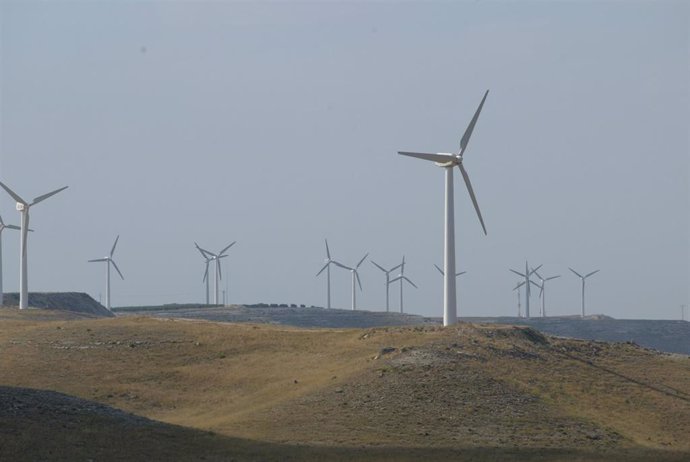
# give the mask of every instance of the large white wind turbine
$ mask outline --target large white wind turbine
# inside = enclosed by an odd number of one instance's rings
[[[20,301],[19,308],[24,309],[28,308],[28,275],[27,252],[29,225],[29,209],[33,206],[58,193],[67,188],[68,186],[63,187],[35,198],[29,203],[23,199],[2,182],[0,182],[0,186],[17,202],[16,208],[21,214],[20,262],[20,275],[19,279],[20,285]]]
[[[411,284],[414,288],[418,288],[411,280],[404,275],[405,263],[405,257],[403,256],[401,265],[400,266],[401,271],[399,275],[395,278],[390,280],[390,284],[400,280],[400,288],[399,286],[400,294],[399,298],[400,312],[401,314],[404,313],[403,300],[403,288],[404,282]]]
[[[585,280],[589,277],[600,271],[601,270],[596,270],[587,274],[583,276],[571,268],[569,268],[571,272],[572,272],[581,279],[582,294],[581,307],[581,316],[585,318]]]
[[[486,230],[478,204],[468,175],[463,163],[463,157],[481,110],[488,94],[488,89],[468,126],[460,142],[460,149],[458,153],[426,153],[399,151],[398,154],[414,157],[435,162],[440,167],[445,168],[445,229],[444,252],[444,326],[455,324],[457,320],[457,311],[455,265],[454,201],[453,184],[453,167],[458,166],[463,177],[471,199],[485,234]]]
[[[21,228],[15,225],[6,225],[0,216],[0,305],[1,307],[4,303],[3,281],[2,270],[2,233],[5,229],[9,229],[20,230]]]
[[[390,273],[395,270],[402,266],[402,264],[399,264],[387,270],[372,260],[371,263],[381,270],[385,275],[386,280],[385,284],[386,290],[386,312],[389,312],[389,295],[390,277]]]
[[[220,259],[227,257],[228,256],[224,253],[228,250],[237,242],[233,240],[233,242],[224,248],[219,252],[217,254],[204,249],[195,244],[204,256],[215,262],[214,294],[214,304],[217,305],[219,304],[219,285],[222,278],[222,274],[221,265]]]
[[[562,277],[559,275],[543,278],[535,269],[534,273],[540,280],[541,283],[540,288],[540,294],[539,294],[541,301],[541,316],[546,318],[545,295],[545,290],[547,281]]]
[[[520,276],[525,278],[525,280],[515,288],[518,288],[524,285],[526,286],[525,291],[525,317],[530,319],[530,312],[529,301],[531,294],[531,288],[530,284],[541,287],[533,281],[530,280],[530,276],[543,265],[539,265],[536,269],[528,270],[528,264],[526,260],[525,269],[525,274],[521,273],[512,269],[510,271]]]
[[[330,309],[331,307],[331,287],[330,268],[331,264],[335,264],[335,261],[332,259],[327,241],[327,239],[325,240],[326,254],[327,258],[325,260],[325,265],[321,269],[316,275],[317,278],[325,269],[327,272],[327,308]]]
[[[205,302],[207,306],[210,301],[210,291],[209,287],[210,283],[209,272],[209,266],[213,259],[209,256],[200,248],[195,241],[195,245],[197,249],[201,254],[205,261],[205,270],[202,282],[205,282]]]
[[[105,257],[97,259],[88,260],[88,262],[106,262],[107,266],[106,275],[106,308],[111,311],[111,302],[110,277],[110,265],[112,264],[115,269],[122,279],[125,280],[121,272],[113,259],[113,255],[117,245],[119,239],[119,235],[118,235],[112,247],[109,255]]]
[[[368,253],[367,252],[357,264],[354,268],[346,266],[341,263],[337,261],[333,260],[333,264],[347,270],[351,272],[351,276],[352,280],[351,282],[352,288],[352,305],[351,303],[352,310],[356,310],[356,294],[355,279],[359,287],[361,292],[362,287],[358,272],[358,270],[361,265],[367,257]]]

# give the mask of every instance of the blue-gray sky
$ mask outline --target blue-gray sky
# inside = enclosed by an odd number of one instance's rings
[[[454,151],[485,89],[491,89],[465,158],[489,232],[484,237],[463,184],[456,174],[457,266],[469,272],[459,280],[460,315],[514,315],[516,278],[507,269],[543,263],[545,273],[564,275],[548,288],[550,314],[576,314],[579,309],[579,282],[566,267],[583,272],[602,269],[588,284],[588,311],[630,318],[678,318],[689,289],[689,6],[684,2],[237,3],[225,2],[46,2],[0,1],[0,179],[30,198],[66,184],[71,188],[33,209],[30,243],[30,290],[104,292],[104,266],[85,263],[107,253],[117,233],[122,237],[115,257],[127,280],[113,282],[113,304],[122,305],[201,301],[203,262],[192,241],[216,250],[237,239],[225,267],[230,276],[230,301],[325,304],[325,280],[313,277],[322,264],[326,236],[336,258],[352,265],[366,252],[381,265],[394,266],[405,253],[408,273],[420,289],[406,289],[406,309],[417,314],[441,316],[441,279],[432,266],[442,262],[443,171],[430,163],[398,156],[396,150]],[[367,261],[362,272],[361,308],[380,309],[384,302],[383,275]],[[4,233],[5,288],[16,291],[18,271],[18,235]],[[349,273],[333,270],[333,305],[349,308]],[[19,221],[12,199],[1,193],[0,212],[7,223]]]

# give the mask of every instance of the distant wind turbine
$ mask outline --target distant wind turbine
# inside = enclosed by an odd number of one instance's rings
[[[386,312],[389,312],[389,295],[390,277],[390,273],[395,270],[401,267],[403,264],[399,264],[387,270],[383,267],[372,260],[371,263],[381,270],[385,274],[386,282],[385,280],[386,294]]]
[[[2,271],[2,232],[6,229],[20,230],[21,228],[15,225],[6,225],[0,216],[0,307],[4,304],[3,280]]]
[[[362,287],[359,275],[358,270],[362,263],[363,263],[369,254],[367,252],[362,258],[355,267],[349,267],[337,261],[333,260],[333,264],[337,266],[350,271],[352,280],[351,282],[352,288],[352,302],[351,306],[352,310],[356,310],[356,292],[355,281],[358,283],[361,292]]]
[[[454,207],[453,178],[453,167],[458,166],[463,177],[471,199],[484,232],[486,235],[486,228],[467,172],[463,164],[463,157],[482,108],[488,94],[488,89],[483,97],[460,142],[460,150],[456,153],[426,153],[399,151],[398,154],[433,161],[436,165],[445,169],[445,228],[444,251],[444,326],[455,324],[457,319],[455,255]]]
[[[581,316],[585,318],[585,280],[589,277],[600,271],[601,270],[596,270],[587,274],[583,276],[570,267],[569,270],[575,274],[575,275],[581,279],[582,294],[581,305]]]
[[[403,300],[403,288],[404,282],[411,284],[414,288],[418,288],[411,280],[404,275],[405,263],[405,257],[403,256],[401,265],[400,266],[401,271],[399,275],[395,278],[390,280],[390,284],[400,280],[400,295],[399,299],[400,311],[401,314],[404,313]]]
[[[326,254],[327,258],[325,260],[325,265],[321,269],[316,275],[317,278],[325,269],[327,272],[327,308],[330,309],[331,307],[331,283],[330,270],[330,266],[335,263],[331,256],[328,244],[327,239],[325,240]]]
[[[546,282],[557,278],[562,277],[559,275],[543,278],[535,269],[534,273],[540,280],[541,283],[540,288],[540,294],[539,294],[541,301],[541,316],[546,318],[545,296]]]
[[[237,242],[233,240],[233,242],[224,248],[216,254],[200,247],[195,243],[204,256],[215,262],[214,294],[214,304],[217,305],[219,304],[219,287],[222,276],[221,264],[220,260],[228,256],[224,253],[228,250]]]
[[[28,275],[27,252],[29,225],[29,209],[33,206],[62,191],[69,186],[66,186],[37,197],[30,203],[24,200],[7,186],[0,181],[0,185],[17,203],[16,208],[21,214],[20,262],[20,275],[19,279],[20,285],[20,298],[19,309],[28,309]]]
[[[541,287],[534,282],[530,280],[530,276],[543,265],[540,265],[536,268],[529,271],[527,262],[526,260],[525,269],[525,274],[521,273],[512,269],[510,271],[520,276],[525,278],[524,282],[517,287],[524,285],[526,286],[525,293],[525,317],[530,319],[530,312],[529,301],[531,294],[531,288],[530,284]]]
[[[113,259],[113,255],[117,245],[119,239],[119,235],[118,235],[112,247],[109,255],[105,257],[97,259],[88,260],[88,262],[106,262],[106,308],[111,311],[111,301],[110,278],[110,265],[112,264],[115,269],[122,279],[125,280],[121,272]]]
[[[520,287],[524,285],[526,283],[523,281],[519,282],[518,282],[516,286],[513,290],[513,291],[517,291],[517,295],[518,313],[518,318],[522,317],[521,308],[521,300]]]
[[[205,270],[202,282],[205,282],[205,286],[206,292],[205,302],[207,305],[210,304],[210,292],[209,287],[210,283],[209,272],[209,265],[214,259],[208,255],[200,248],[195,241],[195,245],[197,249],[201,254],[205,261]]]

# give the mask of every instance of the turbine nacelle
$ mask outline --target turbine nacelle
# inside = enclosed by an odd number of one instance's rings
[[[20,202],[17,202],[16,205],[16,210],[21,212],[22,211],[29,207],[27,205]]]

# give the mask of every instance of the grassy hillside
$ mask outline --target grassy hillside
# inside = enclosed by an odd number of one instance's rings
[[[337,330],[314,330],[245,324],[223,324],[138,317],[80,320],[32,320],[39,312],[17,315],[15,310],[0,310],[0,385],[54,390],[164,422],[211,432],[200,446],[195,431],[178,438],[190,457],[206,447],[212,457],[244,448],[249,452],[236,460],[271,460],[266,454],[293,454],[299,460],[310,459],[414,460],[414,455],[446,460],[450,458],[479,460],[499,457],[517,460],[682,460],[690,457],[690,359],[686,356],[662,355],[628,344],[616,344],[548,338],[525,327],[461,324],[453,328],[413,327]]]

